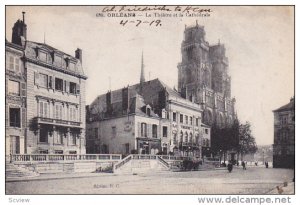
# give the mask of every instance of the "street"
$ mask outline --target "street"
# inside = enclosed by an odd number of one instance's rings
[[[95,177],[68,178],[62,179],[37,180],[33,181],[6,182],[6,193],[9,194],[263,194],[267,193],[278,185],[282,185],[284,181],[291,182],[294,176],[294,171],[289,169],[277,169],[258,167],[250,167],[245,170],[235,167],[232,173],[228,173],[227,170],[198,171],[186,172],[168,172],[152,173],[133,175],[127,175],[101,174]]]

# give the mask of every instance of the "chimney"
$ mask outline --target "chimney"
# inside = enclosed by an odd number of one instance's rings
[[[25,25],[25,12],[23,10],[22,14],[23,18],[23,22]]]
[[[82,50],[80,48],[76,48],[78,49],[75,51],[75,58],[79,59],[82,65]]]
[[[129,91],[128,87],[124,88],[122,90],[122,113],[124,114],[128,114],[129,104]]]
[[[23,16],[23,20],[17,20],[12,29],[12,43],[20,45],[22,45],[22,41],[26,41],[27,37],[27,25],[25,23],[25,12],[22,12]]]
[[[107,109],[105,110],[107,110],[107,114],[110,116],[112,113],[112,108],[111,95],[111,91],[108,91],[106,95],[106,105]]]

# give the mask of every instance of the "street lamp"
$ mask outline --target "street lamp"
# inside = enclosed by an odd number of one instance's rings
[[[265,163],[264,158],[264,150],[263,153],[263,165]]]

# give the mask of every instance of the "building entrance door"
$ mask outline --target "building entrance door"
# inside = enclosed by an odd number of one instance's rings
[[[11,136],[10,139],[10,154],[19,154],[20,152],[20,140],[19,136]]]

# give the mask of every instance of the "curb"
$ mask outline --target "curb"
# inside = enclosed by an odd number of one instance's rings
[[[108,175],[82,175],[80,176],[71,176],[55,177],[48,177],[42,178],[44,177],[38,178],[17,178],[5,179],[5,183],[15,182],[19,182],[34,181],[44,181],[53,180],[64,179],[81,178],[100,177],[104,177]],[[112,176],[116,176],[114,173],[113,175],[109,175]]]

